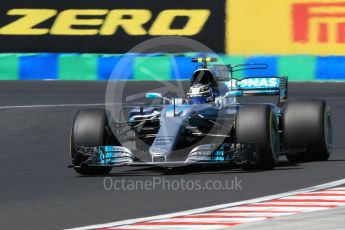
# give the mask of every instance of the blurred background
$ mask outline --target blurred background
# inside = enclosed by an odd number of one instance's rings
[[[248,0],[165,0],[164,2],[155,0],[102,1],[86,0],[66,0],[54,1],[32,0],[13,0],[2,2],[0,12],[0,80],[107,80],[121,57],[137,44],[151,38],[166,36],[183,36],[201,42],[219,55],[226,64],[251,63],[268,63],[270,68],[266,71],[243,73],[254,75],[288,75],[291,81],[304,81],[345,80],[345,1],[333,0],[320,0],[316,1],[306,0],[262,0],[258,1]],[[117,78],[124,80],[157,80],[145,72],[140,70],[142,66],[159,76],[160,80],[173,80],[177,78],[189,79],[196,66],[189,59],[200,55],[187,47],[177,55],[164,53],[133,53],[130,57],[128,73]],[[173,72],[172,63],[176,63]]]

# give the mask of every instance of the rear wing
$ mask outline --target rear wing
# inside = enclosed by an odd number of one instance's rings
[[[261,70],[268,69],[268,64],[254,63],[252,64],[228,65],[227,66],[230,72],[230,87],[231,91],[238,91],[240,95],[247,96],[279,96],[279,100],[278,104],[282,105],[286,102],[288,95],[288,77],[284,76],[280,77],[274,76],[268,77],[270,76],[258,77],[246,77],[241,79],[237,79],[233,77],[234,72],[237,72],[247,70]]]

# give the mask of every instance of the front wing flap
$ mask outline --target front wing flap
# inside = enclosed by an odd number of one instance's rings
[[[145,162],[137,159],[131,151],[125,147],[119,146],[103,146],[91,147],[77,146],[76,151],[77,156],[85,160],[79,165],[75,165],[73,164],[68,167],[102,167],[139,166],[155,166],[174,167],[187,165],[194,164],[198,165],[203,164],[226,164],[233,163],[235,150],[231,150],[229,146],[224,144],[218,145],[212,144],[207,145],[202,145],[195,148],[189,153],[184,161],[173,161]]]
[[[132,152],[128,149],[124,147],[120,146],[100,146],[94,147],[76,146],[76,154],[75,158],[84,159],[80,166],[112,166],[118,164],[129,164],[134,162],[135,158]]]

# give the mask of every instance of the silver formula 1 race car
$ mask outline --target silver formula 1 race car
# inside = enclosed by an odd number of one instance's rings
[[[287,101],[288,93],[288,84],[287,77],[246,77],[238,79],[232,76],[234,72],[253,69],[264,69],[268,66],[264,64],[225,65],[211,64],[210,62],[218,61],[214,58],[196,58],[193,62],[201,62],[192,77],[190,89],[184,98],[167,98],[158,93],[147,93],[146,98],[160,101],[159,105],[136,106],[131,108],[127,115],[128,119],[121,121],[106,115],[110,112],[100,109],[87,109],[79,111],[75,118],[70,137],[71,165],[79,174],[86,175],[108,174],[114,166],[160,166],[175,167],[193,164],[202,165],[236,165],[247,170],[254,169],[267,170],[272,169],[276,166],[279,156],[285,155],[290,162],[313,161],[323,161],[329,158],[332,149],[331,110],[325,100],[301,100]],[[258,96],[268,96],[278,98],[274,103],[254,103],[251,99]],[[242,98],[248,100],[241,102]]]

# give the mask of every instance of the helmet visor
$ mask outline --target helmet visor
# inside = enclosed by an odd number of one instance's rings
[[[194,97],[191,97],[189,101],[189,104],[204,104],[208,102],[208,97],[204,96],[198,96]]]

